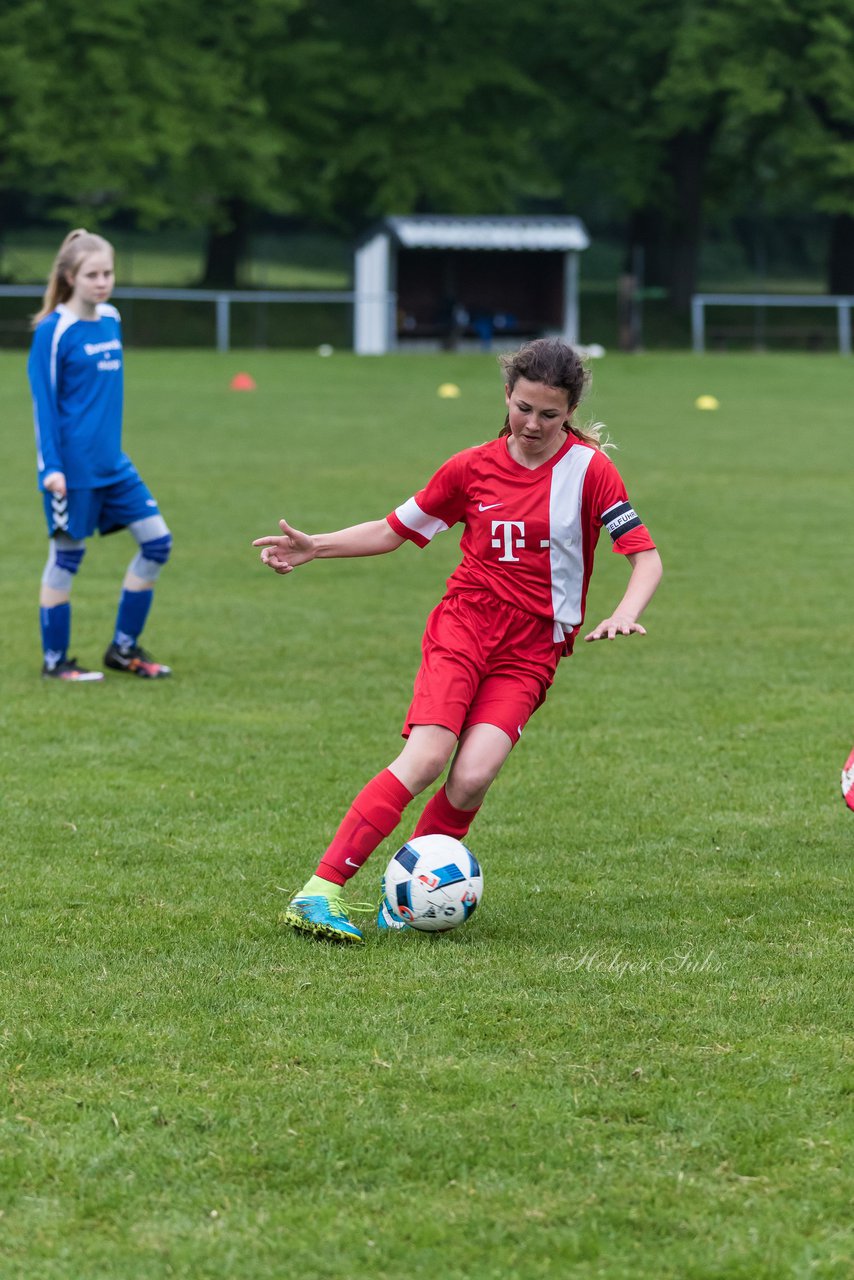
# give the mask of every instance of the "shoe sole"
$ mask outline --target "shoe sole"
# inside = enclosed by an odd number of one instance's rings
[[[333,926],[309,921],[299,913],[287,911],[280,916],[281,923],[285,924],[299,932],[329,941],[351,944],[364,944],[364,938],[360,935],[353,934],[343,931],[336,930]]]
[[[378,912],[376,922],[378,931],[382,933],[392,932],[396,933],[406,931],[415,932],[409,924],[395,915],[385,894],[385,880],[383,877],[382,886],[383,897]]]
[[[51,680],[57,683],[98,683],[103,682],[104,678],[103,673],[86,673],[75,676],[58,676],[43,672],[42,679]]]
[[[141,670],[105,662],[105,666],[110,670],[134,676],[145,679],[158,679],[167,678],[172,675],[172,671],[159,671],[156,673],[152,673]]]
[[[401,923],[385,921],[379,914],[376,922],[378,932],[383,934],[388,933],[398,933],[406,931],[411,932],[416,932],[408,923],[401,921]]]

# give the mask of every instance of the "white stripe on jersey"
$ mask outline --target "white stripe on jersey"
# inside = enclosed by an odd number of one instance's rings
[[[582,595],[584,569],[581,519],[580,521],[582,489],[587,470],[594,454],[593,448],[576,443],[552,469],[549,516],[550,528],[551,593],[555,622],[555,637],[562,640],[564,631],[569,631],[581,622]]]
[[[402,524],[429,542],[437,534],[448,530],[449,526],[443,521],[428,514],[421,509],[414,498],[410,498],[395,510],[395,514]]]
[[[41,443],[41,435],[37,401],[33,397],[33,402],[34,422],[38,472],[44,471],[44,460]]]
[[[56,394],[57,386],[57,359],[59,342],[62,336],[79,318],[62,303],[56,308],[60,316],[52,336],[50,360],[50,383],[52,391]]]
[[[57,391],[57,364],[59,340],[67,329],[79,319],[61,303],[56,309],[61,314],[52,336],[49,366],[50,390],[56,398]],[[42,471],[44,467],[44,460],[41,439],[41,433],[37,402],[34,397],[33,401],[35,434],[38,470]]]

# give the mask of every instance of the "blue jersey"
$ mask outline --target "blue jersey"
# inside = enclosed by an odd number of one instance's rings
[[[121,446],[123,401],[123,366],[120,315],[111,304],[98,304],[96,320],[81,319],[62,303],[35,328],[27,369],[33,396],[39,485],[43,490],[45,477],[53,472],[63,472],[68,488],[98,488],[113,484],[136,471]]]

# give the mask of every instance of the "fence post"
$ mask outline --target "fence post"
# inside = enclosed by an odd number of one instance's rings
[[[578,279],[579,275],[577,251],[572,250],[564,253],[564,290],[563,313],[563,340],[572,346],[579,342],[579,292]]]
[[[851,324],[851,298],[840,301],[837,309],[838,319],[838,337],[840,354],[850,355],[852,351]]]
[[[230,300],[228,294],[221,293],[216,296],[216,343],[218,352],[228,352],[230,345]]]
[[[696,295],[692,297],[691,308],[692,348],[695,354],[702,354],[705,350],[705,330],[704,299],[702,295]]]

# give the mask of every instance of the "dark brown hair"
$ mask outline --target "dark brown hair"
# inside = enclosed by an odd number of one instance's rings
[[[598,449],[604,448],[601,438],[602,424],[591,424],[583,430],[572,423],[572,416],[590,383],[590,375],[578,353],[560,338],[540,338],[527,343],[515,352],[501,355],[499,359],[507,386],[512,390],[519,378],[566,391],[568,399],[568,415],[563,429],[570,431],[584,443]],[[499,436],[508,436],[510,432],[508,415]]]

